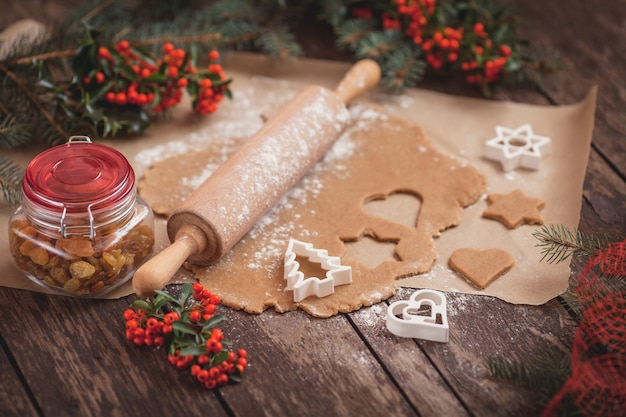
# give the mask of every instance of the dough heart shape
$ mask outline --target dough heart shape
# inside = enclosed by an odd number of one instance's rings
[[[469,248],[461,248],[454,251],[451,255],[449,262],[451,268],[462,275],[468,280],[481,289],[485,288],[496,279],[514,266],[515,260],[510,253],[502,249],[495,248],[480,250]]]

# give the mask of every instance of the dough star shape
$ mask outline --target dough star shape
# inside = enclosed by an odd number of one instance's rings
[[[518,167],[522,167],[535,170],[539,168],[541,158],[551,152],[551,139],[548,137],[536,135],[529,124],[525,124],[515,129],[510,129],[505,127],[499,126],[495,128],[497,136],[487,141],[484,150],[484,157],[491,160],[500,161],[504,170],[508,172]]]
[[[543,219],[539,211],[544,207],[545,201],[540,199],[526,196],[520,189],[516,189],[508,194],[501,194],[493,193],[487,195],[487,200],[490,205],[482,214],[482,217],[493,219],[501,222],[511,229],[516,228],[524,223],[529,224],[543,224]]]

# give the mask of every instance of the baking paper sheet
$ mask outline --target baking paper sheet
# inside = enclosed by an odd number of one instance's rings
[[[578,226],[582,195],[582,189],[593,129],[596,95],[595,88],[578,104],[563,106],[540,106],[451,96],[417,89],[410,89],[401,95],[388,95],[377,89],[357,101],[374,103],[392,115],[401,117],[422,127],[436,148],[474,164],[487,178],[487,193],[505,193],[519,187],[531,196],[544,199],[547,203],[541,213],[546,224],[562,224],[572,228]],[[303,60],[287,63],[274,63],[264,56],[242,53],[224,56],[225,71],[234,81],[232,85],[234,99],[223,103],[217,113],[205,118],[194,116],[187,102],[179,106],[170,119],[153,125],[141,138],[98,141],[114,147],[124,153],[135,169],[138,179],[152,163],[174,155],[203,149],[212,141],[243,135],[248,138],[262,125],[264,115],[270,114],[303,86],[315,84],[333,88],[348,68],[350,64],[315,60]],[[465,210],[460,226],[444,231],[435,242],[440,255],[437,263],[428,274],[402,279],[398,284],[402,286],[491,295],[513,303],[541,304],[563,292],[568,285],[569,263],[551,264],[540,262],[541,254],[532,233],[539,227],[524,225],[512,231],[497,221],[480,218],[487,205],[484,197]],[[520,169],[505,174],[498,162],[486,160],[482,156],[484,142],[495,136],[495,125],[516,128],[527,123],[531,125],[535,133],[552,138],[552,153],[542,161],[538,171]],[[516,259],[516,267],[480,292],[449,269],[447,263],[451,252],[458,247],[486,248],[499,247],[510,251]],[[27,280],[13,264],[8,248],[8,219],[13,210],[3,205],[0,210],[0,264],[0,285],[37,291],[47,291]],[[6,155],[24,165],[41,150],[28,149],[19,151],[6,151]],[[168,243],[165,232],[165,219],[157,219],[157,250],[163,249]],[[129,283],[108,297],[118,297],[132,293]],[[175,280],[189,279],[188,275],[181,273]]]

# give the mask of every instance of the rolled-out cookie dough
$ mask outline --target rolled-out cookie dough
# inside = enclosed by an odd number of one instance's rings
[[[443,231],[458,224],[463,208],[475,202],[485,192],[485,178],[478,170],[465,161],[443,154],[432,147],[421,128],[398,118],[391,117],[374,108],[358,106],[351,110],[354,122],[324,158],[264,216],[242,240],[216,264],[210,267],[189,265],[201,282],[220,295],[225,305],[252,313],[260,313],[268,307],[284,312],[300,308],[317,317],[328,317],[341,312],[349,312],[381,301],[395,294],[396,278],[428,272],[438,257],[433,239]],[[285,291],[286,283],[283,273],[283,256],[290,238],[310,242],[316,247],[328,250],[329,255],[342,257],[346,252],[345,242],[357,241],[366,237],[394,245],[396,257],[369,268],[365,266],[367,260],[342,259],[342,263],[353,267],[353,283],[335,288],[335,293],[325,298],[309,297],[299,303],[294,303],[292,292]],[[157,213],[167,215],[195,188],[200,177],[206,177],[236,149],[238,140],[213,143],[206,151],[180,155],[158,163],[148,170],[139,185],[140,193],[152,206]],[[369,201],[384,199],[397,193],[410,194],[421,200],[417,224],[413,227],[372,214],[362,207]]]

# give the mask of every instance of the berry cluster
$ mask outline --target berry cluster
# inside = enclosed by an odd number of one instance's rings
[[[467,82],[471,84],[495,83],[499,80],[504,71],[504,67],[511,56],[512,50],[510,46],[506,44],[502,44],[495,46],[493,42],[482,23],[478,22],[473,25],[471,33],[469,37],[472,54],[461,64],[461,69],[467,73],[466,78]]]
[[[380,22],[384,30],[400,30],[416,45],[423,51],[427,66],[435,70],[462,70],[468,83],[478,85],[484,88],[488,85],[499,81],[508,70],[517,67],[513,64],[506,66],[513,57],[512,41],[502,36],[503,28],[492,21],[489,29],[479,20],[480,16],[466,13],[465,17],[450,17],[450,11],[443,6],[438,5],[436,0],[388,0],[372,3],[367,7],[360,6],[352,9],[352,16],[362,19],[372,19],[375,15],[374,10],[380,10]],[[494,40],[497,36],[498,42]]]
[[[455,29],[450,27],[446,27],[442,29],[435,31],[431,38],[422,43],[422,48],[426,54],[426,61],[433,69],[441,69],[446,62],[453,63],[458,60],[463,34],[463,27]]]
[[[181,48],[177,48],[171,43],[165,43],[162,48],[163,56],[158,58],[139,47],[131,45],[127,40],[121,40],[112,47],[106,46],[97,46],[96,60],[81,79],[84,91],[91,96],[102,97],[102,103],[123,108],[130,106],[150,109],[156,114],[180,104],[185,88],[191,96],[194,110],[203,115],[214,112],[225,95],[229,95],[228,86],[230,82],[218,61],[220,56],[216,50],[208,54],[209,62],[205,69],[199,70],[192,61],[191,55]]]
[[[223,316],[215,315],[216,307],[221,301],[219,296],[210,292],[198,283],[184,284],[179,299],[165,291],[158,291],[154,300],[135,300],[124,313],[126,324],[126,338],[137,346],[150,346],[167,349],[169,362],[178,369],[190,369],[191,375],[209,390],[233,382],[239,382],[247,366],[247,352],[243,349],[229,351],[223,347],[231,343],[224,338],[224,332],[216,326],[224,320]]]

